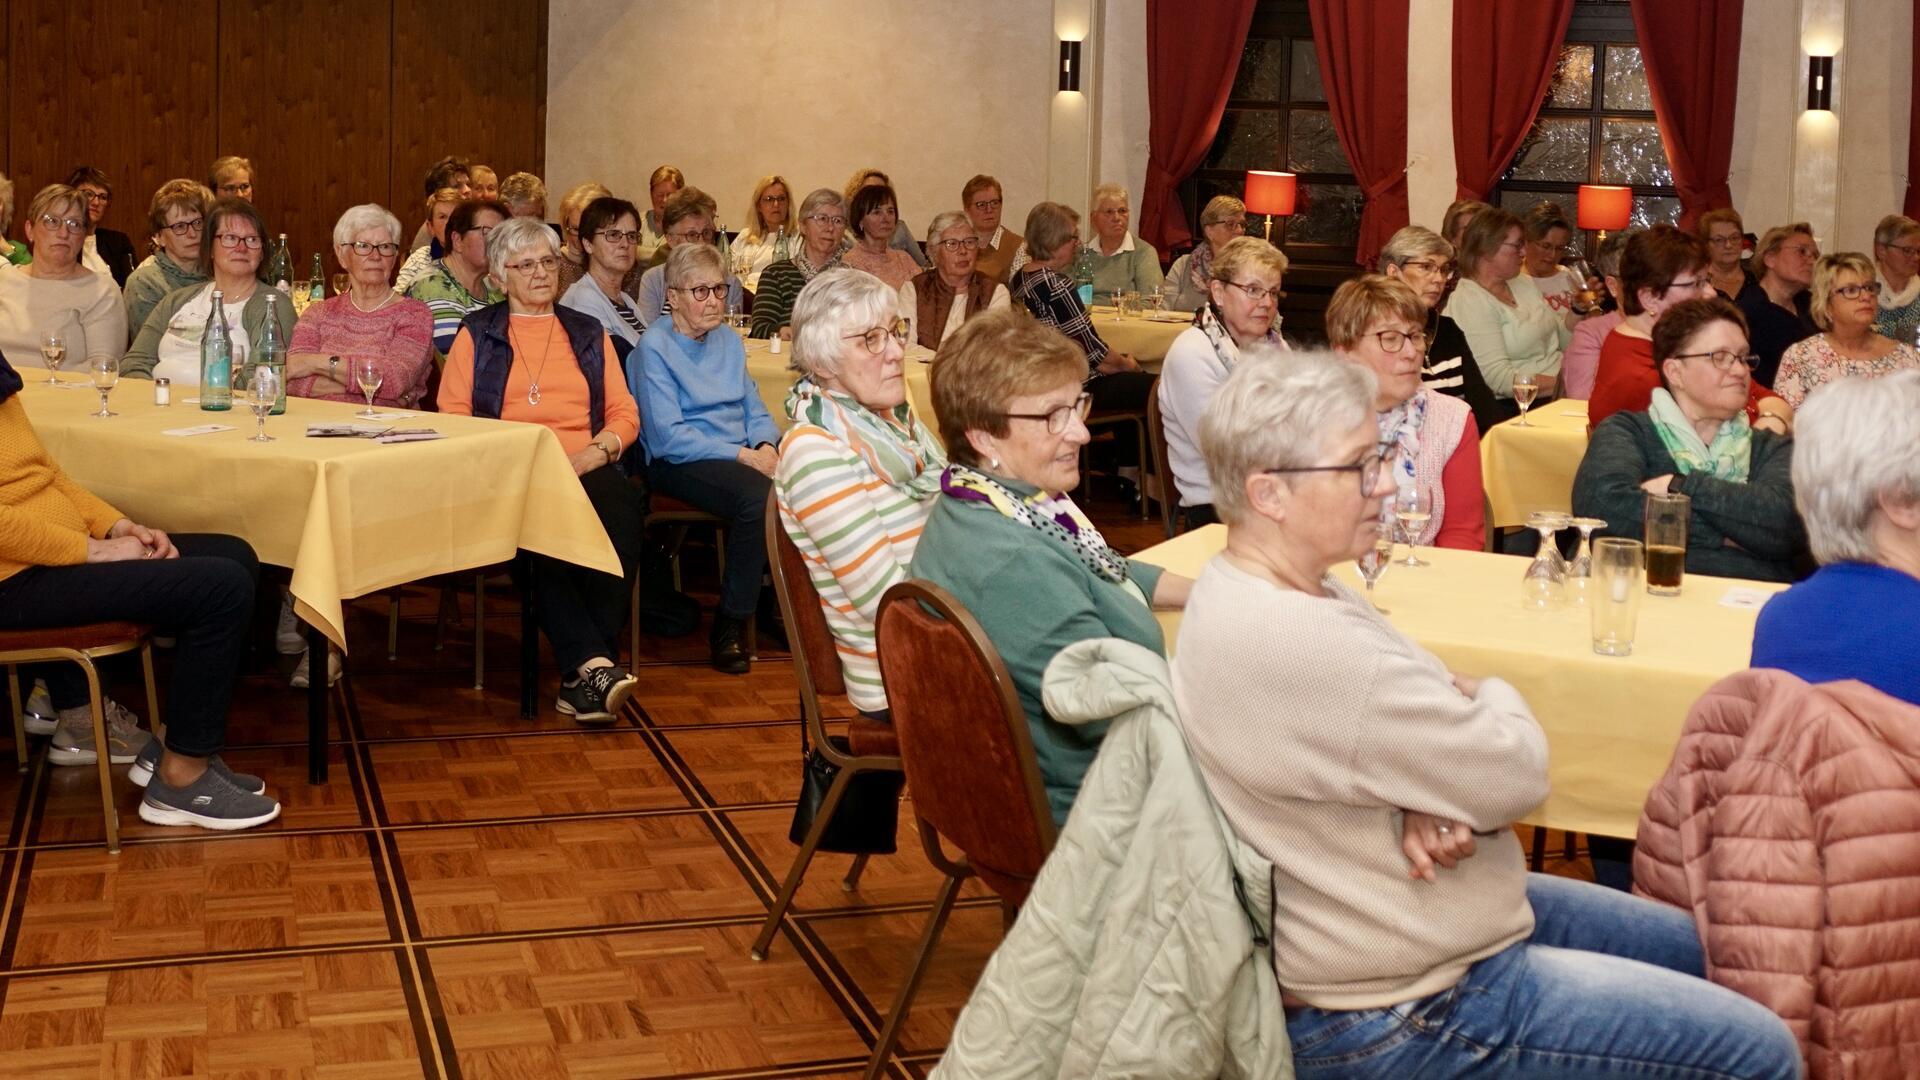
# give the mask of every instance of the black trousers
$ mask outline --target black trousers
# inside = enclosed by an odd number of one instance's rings
[[[221,751],[232,692],[246,646],[259,568],[255,552],[243,539],[219,534],[184,534],[171,537],[181,557],[167,560],[136,560],[71,566],[30,568],[0,582],[0,629],[33,629],[122,620],[153,625],[158,633],[176,638],[174,675],[167,690],[167,749],[200,758]],[[88,700],[85,676],[76,664],[52,663],[38,666],[34,673],[45,680],[55,709],[81,708]]]
[[[765,507],[772,480],[757,470],[738,461],[708,460],[675,464],[653,461],[647,469],[651,489],[684,501],[727,522],[726,563],[719,610],[727,616],[742,619],[754,617],[767,562],[764,532]]]
[[[627,616],[633,580],[641,553],[646,497],[618,468],[603,466],[580,477],[581,484],[599,517],[621,565],[622,578],[533,552],[522,552],[518,569],[531,589],[535,619],[549,643],[563,673],[569,673],[590,658],[618,659],[620,634]]]

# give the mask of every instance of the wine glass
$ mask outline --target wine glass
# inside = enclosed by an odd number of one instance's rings
[[[1431,495],[1428,490],[1416,487],[1398,492],[1393,504],[1393,513],[1403,532],[1408,548],[1405,558],[1400,561],[1400,565],[1411,568],[1425,567],[1433,564],[1418,558],[1417,553],[1420,537],[1431,518]]]
[[[1607,523],[1601,519],[1585,517],[1573,517],[1569,523],[1579,530],[1580,536],[1575,556],[1568,565],[1568,581],[1574,588],[1575,602],[1584,602],[1586,589],[1592,577],[1593,558],[1590,534],[1596,529],[1605,527]]]
[[[264,425],[267,417],[278,402],[281,385],[281,377],[279,369],[267,364],[260,364],[255,367],[248,382],[247,406],[255,416],[257,425],[256,434],[249,440],[264,443],[276,440],[265,433]]]
[[[41,335],[40,350],[44,362],[50,373],[49,386],[64,388],[70,385],[58,376],[65,359],[67,352],[67,343],[65,337],[57,331],[51,331]]]
[[[1529,515],[1526,525],[1539,533],[1540,541],[1536,555],[1523,574],[1523,605],[1531,609],[1546,610],[1559,606],[1564,600],[1568,568],[1557,547],[1554,534],[1571,524],[1571,517],[1565,513],[1537,511]]]
[[[1367,601],[1382,615],[1391,613],[1374,601],[1374,586],[1392,562],[1394,542],[1391,532],[1383,529],[1371,548],[1357,556],[1356,565],[1365,584]]]
[[[109,395],[119,380],[119,359],[103,356],[90,358],[90,369],[93,386],[99,392],[100,404],[99,411],[89,414],[96,418],[109,418],[119,415],[108,408]]]
[[[373,408],[375,395],[382,385],[383,374],[378,361],[362,359],[353,361],[353,370],[356,382],[366,399],[367,407],[356,415],[362,418],[377,419],[381,415]]]
[[[1535,426],[1526,420],[1526,412],[1537,396],[1538,388],[1530,377],[1518,376],[1513,380],[1512,391],[1514,400],[1519,409],[1520,416],[1514,422],[1514,426]]]
[[[350,283],[349,275],[344,272],[339,272],[332,275],[333,296],[345,295],[348,291]]]

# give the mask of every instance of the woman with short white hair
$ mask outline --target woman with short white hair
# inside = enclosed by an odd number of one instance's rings
[[[1874,231],[1873,260],[1882,286],[1874,327],[1875,332],[1910,345],[1917,344],[1916,336],[1920,334],[1920,222],[1902,214],[1890,214],[1881,220]]]
[[[1820,570],[1767,602],[1755,627],[1752,666],[1786,670],[1811,683],[1856,679],[1909,703],[1920,705],[1920,665],[1913,660],[1920,643],[1920,371],[1906,370],[1875,380],[1845,379],[1815,391],[1797,416],[1792,478],[1796,503]]]
[[[288,395],[351,402],[366,400],[357,382],[356,365],[371,361],[381,377],[374,404],[399,409],[412,408],[422,401],[433,366],[433,314],[424,302],[394,293],[390,279],[400,251],[401,227],[397,218],[378,204],[362,204],[343,212],[333,231],[334,251],[350,280],[349,289],[310,306],[298,322],[288,349],[286,385]]]
[[[1390,623],[1336,569],[1375,550],[1383,504],[1393,494],[1393,446],[1379,441],[1374,372],[1327,354],[1240,363],[1208,405],[1199,433],[1227,543],[1193,584],[1172,664],[1174,692],[1192,756],[1235,834],[1273,862],[1272,949],[1296,1074],[1311,1079],[1477,1076],[1490,1059],[1514,1076],[1599,1077],[1630,1068],[1654,1076],[1798,1077],[1799,1051],[1786,1025],[1761,1005],[1702,980],[1702,952],[1690,915],[1577,880],[1530,874],[1511,825],[1548,794],[1546,739],[1521,695],[1501,679],[1457,674]]]
[[[1103,183],[1094,189],[1091,206],[1093,236],[1091,253],[1093,265],[1093,289],[1096,302],[1113,303],[1123,292],[1154,293],[1163,281],[1157,250],[1130,231],[1130,207],[1127,189],[1118,183]]]
[[[896,293],[865,271],[843,268],[824,272],[804,288],[794,304],[792,366],[800,375],[785,403],[791,426],[782,440],[774,483],[783,528],[810,564],[828,573],[814,578],[853,706],[872,719],[887,719],[888,707],[875,652],[874,621],[881,597],[892,584],[910,577],[909,563],[940,488],[940,474],[948,462],[939,443],[914,414],[907,397],[904,351],[905,329],[895,312]],[[965,216],[953,211],[958,227],[974,238]]]
[[[967,216],[962,211],[946,211],[936,216],[928,228],[926,247],[934,266],[899,286],[898,305],[899,315],[907,320],[910,339],[929,349],[936,349],[967,320],[980,312],[1009,306],[1009,295],[1006,287],[978,269],[980,243]]]

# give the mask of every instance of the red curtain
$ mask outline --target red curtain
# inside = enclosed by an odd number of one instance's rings
[[[1910,106],[1908,165],[1909,180],[1904,202],[1903,212],[1910,217],[1920,216],[1920,78],[1916,78],[1913,83]],[[1915,7],[1911,56],[1920,56],[1920,0],[1916,0]]]
[[[1631,10],[1659,127],[1683,210],[1681,228],[1691,229],[1699,215],[1709,210],[1732,206],[1729,179],[1738,74],[1743,0],[1694,0],[1685,4],[1665,0],[1631,0]]]
[[[1201,163],[1216,134],[1238,69],[1256,0],[1219,0],[1202,4],[1185,0],[1147,0],[1147,69],[1150,118],[1148,169],[1141,204],[1139,235],[1165,254],[1192,239],[1176,189],[1178,184]]]
[[[1522,144],[1545,97],[1572,14],[1573,0],[1454,0],[1452,63],[1452,105],[1458,198],[1486,199]]]
[[[1409,221],[1407,165],[1407,75],[1409,0],[1309,0],[1315,46],[1333,125],[1365,197],[1356,247],[1356,262],[1370,269],[1389,237]]]

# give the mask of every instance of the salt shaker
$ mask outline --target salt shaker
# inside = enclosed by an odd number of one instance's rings
[[[162,377],[154,379],[154,404],[159,407],[168,407],[171,403],[171,382],[169,378]]]

